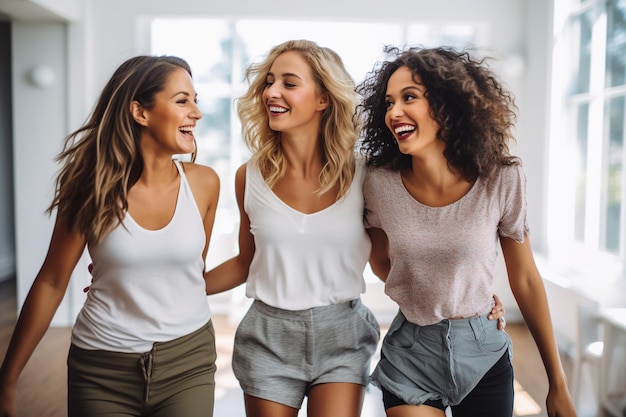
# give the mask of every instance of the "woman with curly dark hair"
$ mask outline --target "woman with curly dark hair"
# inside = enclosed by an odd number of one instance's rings
[[[533,258],[527,219],[525,177],[520,159],[508,153],[517,110],[512,95],[506,91],[484,62],[452,48],[386,48],[392,59],[380,63],[357,89],[364,99],[357,112],[365,124],[360,146],[369,166],[364,185],[366,226],[373,245],[370,261],[373,270],[385,283],[385,291],[399,306],[399,312],[391,324],[383,344],[380,360],[372,376],[374,383],[381,387],[387,416],[443,416],[445,408],[450,407],[454,416],[511,416],[513,404],[513,375],[510,337],[486,317],[492,306],[498,241],[502,249],[512,291],[541,354],[550,384],[547,402],[548,416],[576,416],[556,345],[545,289]]]

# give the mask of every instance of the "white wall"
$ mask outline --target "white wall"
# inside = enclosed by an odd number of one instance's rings
[[[67,24],[16,24],[14,31],[14,121],[16,212],[18,295],[20,306],[45,254],[53,221],[43,214],[52,196],[52,179],[56,171],[53,160],[65,135],[80,125],[112,71],[124,60],[132,55],[148,52],[148,44],[141,23],[151,16],[220,17],[239,16],[269,18],[314,18],[421,22],[453,21],[474,24],[481,28],[483,47],[502,62],[513,56],[522,58],[524,71],[508,73],[505,80],[517,98],[521,114],[518,126],[518,152],[524,160],[529,182],[529,216],[535,249],[543,246],[543,185],[546,109],[547,62],[550,34],[550,1],[538,0],[452,0],[435,2],[424,0],[406,0],[389,7],[388,3],[371,0],[363,0],[355,7],[347,2],[328,0],[299,3],[276,1],[270,4],[253,0],[234,2],[209,2],[197,0],[136,0],[86,0],[82,4],[65,13],[70,18],[76,10],[81,17]],[[68,295],[69,310],[61,310],[55,319],[56,324],[69,324],[81,303],[81,289],[88,280],[85,265],[78,266]],[[48,62],[59,75],[58,83],[48,89],[38,91],[24,81],[23,74],[36,62]],[[510,314],[514,315],[516,306],[504,275],[497,283],[496,291],[502,298]],[[188,39],[201,49],[202,39]],[[281,31],[278,27],[266,29]]]
[[[44,212],[53,198],[53,179],[57,169],[54,158],[61,149],[63,138],[68,134],[67,93],[67,69],[66,26],[62,23],[20,23],[14,22],[12,26],[13,48],[13,118],[14,134],[13,147],[15,202],[15,230],[17,262],[17,289],[18,303],[20,307],[46,254],[54,220]],[[38,66],[46,66],[55,77],[51,85],[44,87],[33,86],[29,78],[31,71]],[[58,312],[53,324],[65,324],[74,319],[71,313],[72,292],[69,292]]]

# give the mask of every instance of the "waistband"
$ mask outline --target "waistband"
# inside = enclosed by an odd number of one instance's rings
[[[489,320],[488,317],[490,313],[486,313],[486,314],[474,316],[466,318],[456,319],[445,319],[430,325],[422,326],[412,323],[411,324],[422,331],[430,331],[443,333],[454,332],[474,332],[480,329],[490,329],[492,328],[497,329],[497,320]],[[398,314],[402,315],[407,322],[408,322],[401,311]]]
[[[133,366],[142,358],[147,354],[154,354],[158,352],[161,355],[172,355],[176,357],[180,356],[184,351],[183,346],[203,332],[212,325],[211,320],[198,329],[191,333],[169,341],[163,342],[155,342],[151,351],[140,353],[133,353],[117,352],[101,350],[89,350],[80,348],[73,344],[70,345],[70,354],[77,359],[88,361],[94,365],[112,368],[123,369]]]
[[[259,300],[255,300],[251,307],[263,314],[279,319],[295,320],[300,319],[317,319],[332,318],[341,313],[351,311],[355,308],[360,307],[362,304],[360,298],[352,300],[324,306],[313,307],[313,308],[302,310],[286,310],[271,306]]]

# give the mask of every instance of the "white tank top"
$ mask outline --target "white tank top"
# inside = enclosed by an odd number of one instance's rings
[[[109,233],[101,242],[88,248],[93,262],[93,280],[84,305],[79,313],[72,332],[72,343],[83,349],[98,349],[118,352],[139,353],[151,350],[154,343],[172,340],[197,330],[211,318],[203,275],[204,265],[202,254],[205,243],[205,236],[202,218],[182,168],[177,161],[177,166],[180,176],[180,184],[175,212],[169,224],[158,230],[147,230],[138,225],[127,212],[122,224]]]
[[[249,162],[246,171],[246,184],[244,198],[244,208],[250,220],[250,225],[255,243],[255,253],[250,267],[246,291],[248,297],[260,300],[269,305],[286,310],[300,310],[334,304],[358,298],[366,290],[363,274],[370,252],[371,244],[364,228],[362,187],[365,170],[362,161],[358,160],[354,179],[346,195],[332,205],[316,213],[304,214],[288,206],[269,188],[255,165]]]

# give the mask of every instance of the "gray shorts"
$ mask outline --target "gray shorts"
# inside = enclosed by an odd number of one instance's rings
[[[381,358],[372,375],[372,380],[374,384],[388,391],[408,404],[422,404],[429,400],[442,402],[444,406],[459,404],[472,390],[489,370],[507,351],[512,355],[510,338],[506,332],[497,329],[497,320],[487,320],[487,314],[466,319],[452,320],[445,320],[429,326],[421,326],[408,322],[401,311],[393,320],[383,341],[381,352]]]
[[[370,310],[358,299],[338,304],[296,311],[277,309],[257,300],[252,305],[240,324],[235,335],[233,357],[233,370],[245,394],[279,403],[299,409],[310,386],[323,383],[351,383],[367,385],[371,358],[377,347],[380,335],[379,325]]]

